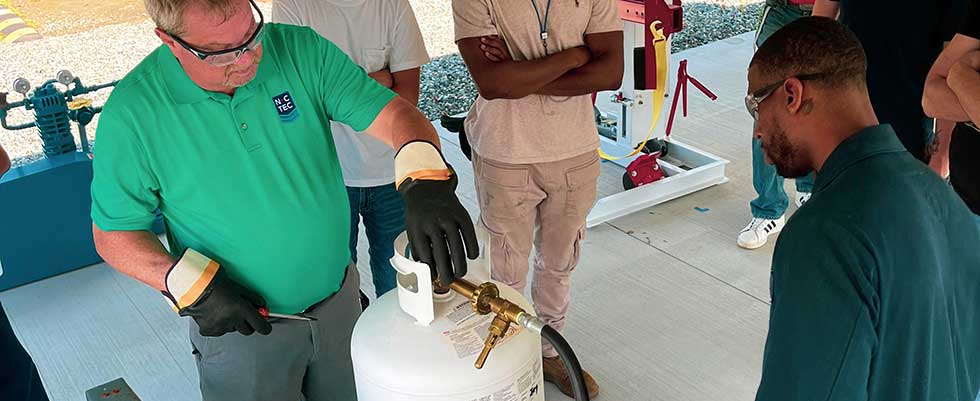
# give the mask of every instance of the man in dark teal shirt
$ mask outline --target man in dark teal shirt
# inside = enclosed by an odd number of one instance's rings
[[[815,190],[809,202],[792,217],[777,242],[772,268],[772,302],[769,332],[757,400],[973,401],[980,386],[980,319],[975,312],[980,304],[980,233],[968,209],[948,185],[905,150],[889,125],[879,125],[867,93],[865,53],[853,33],[829,18],[811,17],[795,21],[773,35],[757,52],[749,69],[749,92],[745,104],[756,120],[755,135],[780,175],[789,178],[816,171]]]

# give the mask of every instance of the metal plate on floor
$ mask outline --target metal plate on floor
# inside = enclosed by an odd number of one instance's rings
[[[123,378],[119,378],[112,381],[90,389],[85,392],[87,401],[141,401],[140,399],[130,387]]]

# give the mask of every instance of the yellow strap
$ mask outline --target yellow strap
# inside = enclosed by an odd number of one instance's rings
[[[654,132],[661,114],[667,83],[667,39],[664,34],[661,21],[658,20],[651,23],[650,28],[654,38],[654,45],[657,68],[656,74],[657,86],[653,94],[653,120],[646,137],[642,143],[633,151],[625,156],[616,157],[607,154],[599,147],[598,152],[603,159],[613,161],[631,157],[641,152],[645,145],[653,136]],[[625,116],[621,116],[619,123],[621,129],[626,129],[625,124]]]

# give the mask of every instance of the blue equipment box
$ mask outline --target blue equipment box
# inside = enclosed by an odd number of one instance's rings
[[[36,281],[87,266],[102,262],[94,247],[90,214],[91,203],[90,188],[93,176],[90,153],[74,152],[44,159],[28,165],[13,169],[0,179],[0,262],[4,271],[0,278],[0,291]],[[162,221],[158,218],[153,231],[163,232]]]

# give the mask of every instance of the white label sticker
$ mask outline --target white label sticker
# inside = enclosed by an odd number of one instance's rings
[[[494,318],[494,314],[479,315],[474,312],[468,300],[456,305],[447,317],[456,327],[442,333],[453,346],[459,358],[464,359],[478,356],[484,347],[485,340],[489,334],[489,328]],[[519,332],[519,328],[512,323],[505,335],[497,343],[498,348]]]

